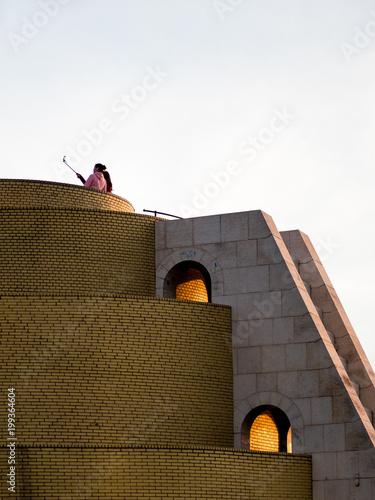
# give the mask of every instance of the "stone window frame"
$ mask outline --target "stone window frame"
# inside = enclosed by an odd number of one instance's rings
[[[305,453],[305,439],[304,432],[305,424],[300,407],[293,401],[284,395],[277,392],[266,392],[257,392],[242,400],[235,402],[234,415],[235,446],[239,448],[246,448],[246,446],[241,442],[243,438],[242,433],[242,425],[246,417],[254,408],[265,405],[271,405],[280,408],[287,416],[291,425],[292,431],[292,453]]]
[[[178,264],[185,261],[192,261],[201,264],[205,268],[209,275],[211,283],[211,298],[210,302],[215,302],[215,297],[220,298],[223,294],[223,273],[217,259],[210,253],[200,248],[192,247],[186,247],[167,253],[156,269],[156,297],[164,298],[164,286],[166,277],[173,267]]]

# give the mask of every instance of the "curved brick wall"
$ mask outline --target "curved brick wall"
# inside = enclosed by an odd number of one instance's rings
[[[82,208],[106,210],[126,212],[134,212],[134,208],[130,202],[118,196],[111,193],[105,193],[92,189],[83,188],[83,185],[73,185],[54,182],[26,180],[0,179],[0,208],[48,207],[69,208]]]
[[[93,499],[129,500],[133,499],[152,500],[182,499],[195,500],[266,500],[311,500],[311,457],[306,455],[277,454],[253,452],[215,448],[193,448],[181,447],[177,448],[149,447],[132,448],[124,447],[82,449],[76,448],[27,448],[19,447],[18,452],[18,498],[39,499],[59,499],[74,500],[82,498]],[[0,463],[6,471],[6,455],[4,448],[0,450]]]
[[[0,301],[0,329],[3,333],[0,360],[3,371],[3,387],[16,387],[17,423],[18,445],[149,445],[172,444],[176,445],[231,446],[233,439],[232,368],[230,307],[165,299],[133,297],[50,297],[46,296],[12,297],[3,296]],[[0,420],[6,422],[6,405],[1,405]],[[5,435],[5,425],[0,432]]]
[[[104,294],[135,294],[155,296],[154,235],[154,218],[146,215],[79,209],[13,208],[1,210],[0,225],[0,238],[2,253],[0,261],[0,294],[50,293],[55,291],[73,294],[79,293]]]

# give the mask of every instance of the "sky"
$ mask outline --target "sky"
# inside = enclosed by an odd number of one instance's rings
[[[2,178],[43,180],[81,185],[75,174],[61,162],[64,155],[72,168],[87,178],[96,162],[104,163],[112,177],[114,193],[129,200],[138,212],[154,210],[184,217],[191,217],[260,209],[271,215],[280,231],[298,229],[310,236],[372,365],[375,366],[375,336],[372,322],[375,236],[373,228],[374,209],[375,115],[375,0],[0,0],[1,126]]]

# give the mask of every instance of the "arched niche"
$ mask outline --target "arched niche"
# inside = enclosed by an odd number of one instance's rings
[[[187,260],[179,263],[172,267],[167,274],[164,280],[163,289],[163,296],[167,298],[173,298],[183,300],[189,300],[203,302],[211,302],[211,278],[209,273],[203,265],[193,260]]]
[[[243,448],[255,451],[282,452],[292,452],[291,424],[286,414],[280,408],[270,405],[260,405],[249,412],[243,422],[241,432],[241,442]]]

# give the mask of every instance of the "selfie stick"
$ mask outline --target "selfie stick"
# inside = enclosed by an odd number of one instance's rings
[[[69,165],[66,161],[66,156],[63,157],[63,162],[76,174],[78,173],[71,167]]]

